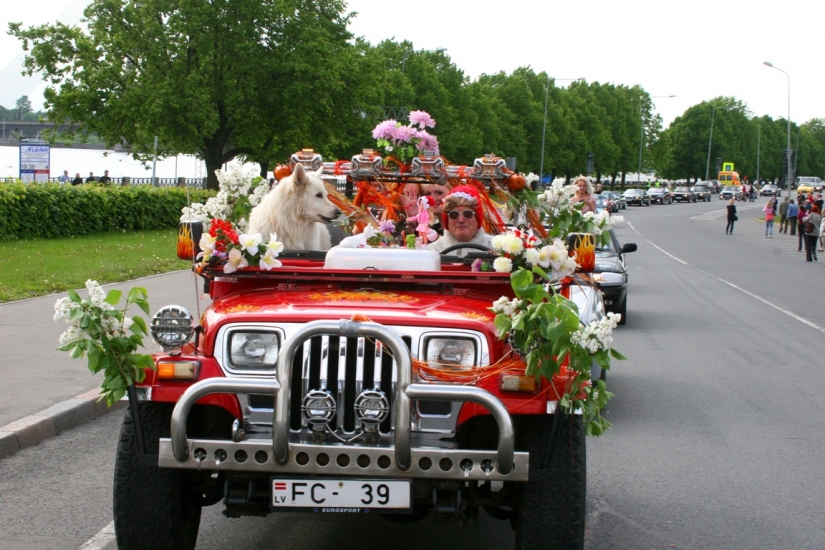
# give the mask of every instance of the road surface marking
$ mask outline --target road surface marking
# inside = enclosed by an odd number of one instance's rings
[[[112,521],[99,532],[82,545],[78,550],[101,550],[111,543],[115,541],[114,521]]]
[[[695,266],[690,266],[698,271],[743,293],[810,327],[825,334],[825,328],[821,327],[815,323],[804,318],[796,314],[789,310],[784,309],[768,300],[742,288],[733,283],[716,276]],[[685,265],[689,265],[688,263],[674,256],[653,243],[646,238],[628,221],[628,225],[642,238],[655,248],[675,260]]]

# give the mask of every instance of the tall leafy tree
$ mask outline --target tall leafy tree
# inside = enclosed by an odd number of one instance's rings
[[[209,188],[218,186],[213,171],[236,156],[244,154],[256,160],[284,156],[298,144],[314,144],[318,149],[333,148],[345,144],[347,127],[330,123],[341,110],[354,120],[354,106],[362,102],[347,77],[347,65],[354,54],[343,0],[94,0],[84,12],[87,30],[59,23],[23,29],[19,23],[10,24],[10,33],[20,39],[28,53],[25,63],[29,73],[43,72],[49,85],[43,94],[51,120],[80,123],[83,132],[99,134],[109,145],[126,142],[137,152],[151,153],[154,137],[159,136],[162,154],[187,153],[201,155],[207,166]]]

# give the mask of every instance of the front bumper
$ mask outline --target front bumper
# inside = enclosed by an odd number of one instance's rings
[[[373,475],[390,478],[477,479],[527,481],[529,453],[514,451],[515,437],[512,419],[505,406],[492,394],[478,387],[411,383],[411,358],[404,342],[393,332],[377,323],[342,320],[309,322],[284,347],[278,357],[277,380],[258,378],[235,379],[213,378],[195,383],[184,392],[173,411],[170,438],[161,438],[158,466],[169,468],[269,472],[274,474],[331,475]],[[290,441],[288,392],[281,393],[281,388],[291,388],[291,362],[296,351],[308,338],[324,334],[337,334],[347,337],[372,337],[390,347],[397,366],[397,381],[395,394],[396,420],[393,446],[380,446],[341,444],[319,444]],[[485,407],[497,422],[498,443],[496,452],[412,446],[411,405],[412,400],[472,402]],[[249,393],[274,395],[272,439],[236,441],[187,439],[186,424],[189,411],[201,397],[215,393]]]

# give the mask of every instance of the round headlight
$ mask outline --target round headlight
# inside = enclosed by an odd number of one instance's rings
[[[389,412],[389,402],[384,393],[376,390],[365,390],[356,398],[354,406],[356,414],[363,425],[365,430],[370,431],[374,431],[380,423],[384,421],[387,417]]]
[[[321,390],[310,390],[306,395],[303,400],[301,409],[307,421],[311,426],[313,430],[319,431],[323,431],[328,423],[332,420],[335,415],[336,404],[334,399],[329,392]]]
[[[179,306],[166,306],[158,311],[153,318],[151,323],[150,330],[153,340],[161,346],[166,351],[183,346],[191,337],[194,331],[193,318],[189,312],[184,308]]]

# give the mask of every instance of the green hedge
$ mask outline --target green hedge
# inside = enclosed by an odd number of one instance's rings
[[[187,205],[187,191],[183,188],[154,188],[150,186],[119,187],[79,186],[52,184],[27,184],[19,182],[0,185],[0,238],[10,239],[21,238],[55,238],[89,234],[118,230],[133,230],[156,229],[176,226],[183,207]],[[189,199],[192,203],[199,202],[203,203],[215,192],[199,190],[189,190]]]

